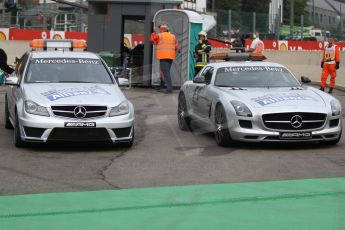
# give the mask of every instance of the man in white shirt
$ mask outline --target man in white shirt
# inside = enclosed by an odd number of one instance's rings
[[[256,31],[254,35],[253,33],[253,39],[254,39],[251,44],[250,48],[246,51],[248,52],[255,53],[262,53],[264,50],[264,43],[260,40],[259,35],[258,31],[257,33]]]

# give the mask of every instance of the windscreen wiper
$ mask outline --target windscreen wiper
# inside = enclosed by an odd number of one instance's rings
[[[214,86],[221,87],[228,87],[233,88],[235,86],[223,85],[216,85]]]
[[[96,83],[98,82],[94,82],[80,81],[59,81],[59,83]]]

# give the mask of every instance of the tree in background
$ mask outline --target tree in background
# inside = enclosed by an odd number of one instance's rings
[[[241,10],[242,4],[242,0],[215,0],[215,4],[216,10],[221,10],[219,9],[226,10],[232,10],[237,11]]]
[[[308,19],[309,12],[306,10],[308,0],[294,0],[294,25],[300,25],[301,19],[301,15],[304,15],[304,25],[308,25],[309,24]],[[283,2],[283,24],[285,24],[289,25],[290,23],[290,18],[291,4],[291,0],[286,0],[284,1]]]
[[[266,33],[268,29],[268,20],[269,6],[270,0],[215,0],[215,9],[217,13],[217,30],[220,37],[223,31],[227,31],[230,29],[233,33],[237,31],[241,33],[251,33],[253,29],[253,12],[256,12],[256,30],[260,32]],[[229,10],[231,10],[231,27],[232,28],[228,28],[229,20]]]
[[[270,0],[220,0],[214,0],[215,2],[215,6],[216,10],[231,10],[236,11],[253,12],[264,13],[268,13]]]
[[[264,13],[268,14],[269,9],[269,5],[271,1],[272,0],[242,0],[241,3],[242,1],[241,11],[247,12],[251,12]]]

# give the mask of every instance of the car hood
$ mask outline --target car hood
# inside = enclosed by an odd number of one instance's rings
[[[326,108],[326,104],[321,94],[324,93],[313,88],[304,88],[296,87],[294,88],[242,88],[244,89],[224,88],[222,89],[226,94],[231,95],[231,99],[236,100],[243,102],[248,105],[258,108],[277,107],[312,107],[316,108],[321,106]]]
[[[125,100],[125,98],[121,91],[116,85],[110,84],[100,84],[80,83],[76,84],[66,83],[40,83],[38,84],[25,84],[23,92],[25,99],[33,101],[43,106],[47,106],[59,104],[70,105],[81,104],[100,105],[115,106]]]

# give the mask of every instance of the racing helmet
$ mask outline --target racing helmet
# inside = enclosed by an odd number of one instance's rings
[[[204,36],[206,40],[207,38],[207,33],[204,31],[200,31],[198,35],[199,36]]]

